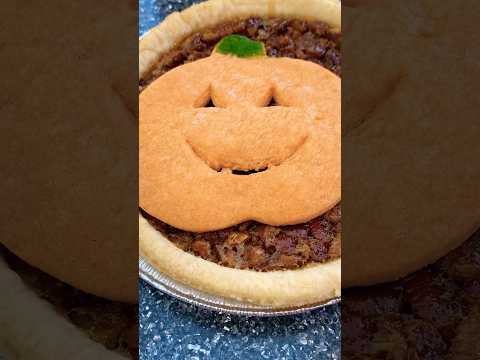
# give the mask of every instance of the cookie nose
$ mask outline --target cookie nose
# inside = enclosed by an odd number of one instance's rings
[[[262,108],[228,108],[224,109],[212,108],[196,109],[194,114],[188,114],[184,117],[183,126],[183,131],[187,142],[195,153],[199,157],[211,168],[217,170],[223,169],[242,170],[258,170],[280,165],[284,161],[293,156],[304,143],[313,129],[314,117],[303,109],[273,106]]]

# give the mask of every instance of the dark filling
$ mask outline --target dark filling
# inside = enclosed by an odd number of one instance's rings
[[[341,256],[341,213],[339,204],[327,213],[301,225],[274,227],[251,221],[223,230],[203,233],[191,233],[174,228],[142,211],[142,215],[159,231],[180,248],[208,260],[228,267],[261,271],[268,271],[299,268],[310,263],[321,263]],[[314,62],[341,76],[341,35],[330,31],[329,26],[320,21],[310,22],[296,20],[274,19],[262,19],[257,17],[223,24],[192,35],[180,43],[176,48],[162,56],[149,72],[139,82],[140,92],[153,81],[174,67],[209,56],[217,42],[227,35],[238,34],[264,42],[268,56],[296,58]],[[237,175],[249,175],[248,172]]]
[[[143,212],[142,214],[154,228],[163,234],[178,247],[185,251],[192,253],[205,259],[228,267],[261,271],[268,271],[299,268],[309,263],[318,262],[324,262],[341,256],[341,210],[339,204],[325,214],[306,223],[297,225],[275,227],[252,221],[246,222],[223,230],[201,233],[192,233],[177,229]]]

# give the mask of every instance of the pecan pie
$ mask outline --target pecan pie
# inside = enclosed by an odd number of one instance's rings
[[[341,223],[340,196],[340,87],[341,63],[340,3],[331,0],[267,2],[246,0],[231,2],[211,0],[170,16],[140,41],[140,253],[153,265],[166,274],[193,287],[215,294],[255,304],[285,307],[325,301],[340,295]],[[216,51],[222,41],[232,35],[262,42],[266,55],[246,59]]]

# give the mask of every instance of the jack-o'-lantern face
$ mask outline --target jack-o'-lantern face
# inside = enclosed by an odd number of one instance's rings
[[[304,222],[325,212],[340,201],[340,79],[327,70],[315,64],[300,60],[259,57],[244,59],[228,55],[214,54],[208,58],[175,68],[152,83],[140,96],[140,206],[148,213],[177,228],[196,232],[216,230],[249,220],[253,220],[272,225],[282,225]]]

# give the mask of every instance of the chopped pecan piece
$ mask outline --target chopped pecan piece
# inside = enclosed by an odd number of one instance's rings
[[[339,205],[337,205],[326,213],[325,215],[325,219],[335,224],[340,222],[341,218],[341,209]]]
[[[208,260],[212,258],[211,245],[208,241],[204,240],[195,240],[192,244],[192,250],[197,254],[203,258]]]
[[[341,257],[341,234],[339,233],[337,233],[335,237],[333,239],[330,245],[328,252],[329,257],[332,258],[336,258]]]
[[[267,247],[273,247],[275,246],[275,242],[276,236],[281,232],[280,228],[267,225],[263,225],[261,229],[259,230],[258,234],[260,238],[263,242],[266,248]]]
[[[245,233],[239,232],[232,232],[228,237],[226,241],[227,244],[232,245],[236,245],[243,244],[248,238],[249,240],[249,235]]]
[[[249,268],[253,268],[257,266],[261,265],[265,263],[267,259],[267,256],[265,251],[262,247],[256,246],[255,247],[251,247],[246,250],[245,255],[245,260],[248,265]]]
[[[323,242],[326,242],[331,240],[331,236],[333,231],[333,227],[332,224],[325,218],[321,217],[313,220],[310,224],[310,230],[312,235],[317,239]]]

